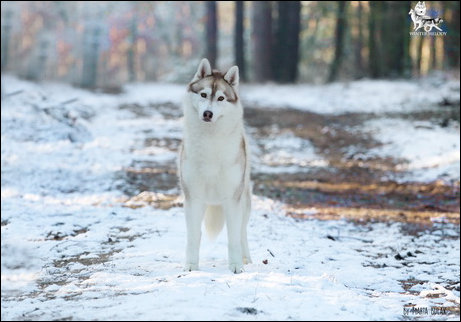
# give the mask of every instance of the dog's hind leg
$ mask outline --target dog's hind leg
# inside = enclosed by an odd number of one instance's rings
[[[247,232],[247,227],[251,211],[251,195],[248,189],[247,191],[243,197],[244,206],[243,215],[242,228],[241,242],[242,248],[243,264],[247,264],[252,263],[248,245]]]
[[[185,200],[184,204],[185,208],[185,212],[187,232],[186,260],[184,270],[187,271],[198,270],[199,258],[199,254],[201,235],[201,224],[204,216],[205,210],[205,203],[195,200]]]

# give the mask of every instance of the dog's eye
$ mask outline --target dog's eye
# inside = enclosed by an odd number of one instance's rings
[[[218,99],[218,101],[223,101],[224,99],[224,97],[223,96],[219,96]]]
[[[201,97],[206,98],[207,96],[207,94],[205,93],[201,93]]]

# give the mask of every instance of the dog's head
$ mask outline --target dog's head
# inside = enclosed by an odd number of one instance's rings
[[[212,123],[216,122],[221,118],[235,111],[240,105],[238,95],[239,71],[237,66],[233,66],[224,74],[218,71],[212,70],[208,60],[205,57],[199,64],[197,71],[188,87],[188,93],[192,106],[197,114],[198,118],[204,122],[208,122]]]

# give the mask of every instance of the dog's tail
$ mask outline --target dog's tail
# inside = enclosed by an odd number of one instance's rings
[[[211,205],[206,208],[204,220],[207,235],[211,240],[215,240],[218,235],[221,231],[224,225],[224,215],[222,211],[222,206],[215,206]]]

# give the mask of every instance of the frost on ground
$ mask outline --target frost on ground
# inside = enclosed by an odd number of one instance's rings
[[[454,224],[442,214],[432,218],[432,226],[420,226],[407,222],[364,220],[317,220],[320,209],[313,207],[300,219],[287,216],[288,201],[255,194],[249,229],[249,242],[254,263],[246,266],[243,274],[235,275],[228,272],[225,230],[213,244],[204,237],[202,241],[200,271],[183,273],[185,226],[175,174],[176,151],[181,138],[180,87],[173,85],[141,84],[128,86],[125,93],[117,95],[97,94],[57,84],[35,85],[6,75],[3,80],[5,93],[2,102],[1,128],[2,170],[1,214],[2,320],[224,320],[401,319],[459,319],[460,284],[459,224]],[[393,157],[405,160],[397,162],[395,176],[410,181],[444,179],[459,190],[459,127],[454,123],[441,129],[423,122],[404,119],[393,120],[382,115],[365,121],[364,133],[381,143],[367,149],[364,142],[352,140],[356,149],[335,143],[318,141],[304,127],[282,128],[284,120],[276,110],[265,115],[279,120],[260,127],[253,108],[248,114],[254,159],[255,182],[265,183],[265,176],[318,175],[315,171],[332,171],[334,179],[341,180],[340,168],[330,169],[343,159],[353,159],[361,153],[361,160]],[[333,123],[342,121],[348,132],[338,132],[343,139],[359,130],[339,117],[317,129],[327,138],[341,130]],[[350,88],[361,88],[382,93],[392,82],[350,83]],[[265,88],[249,87],[246,100],[267,104],[255,95]],[[419,134],[430,149],[413,149],[419,142]],[[416,176],[427,168],[434,170],[430,177]],[[323,122],[322,115],[306,114],[317,123]],[[306,94],[295,86],[293,93],[299,93],[297,105]],[[333,96],[340,84],[325,87]],[[353,102],[354,91],[341,90]],[[413,130],[405,132],[406,124],[416,124]],[[319,88],[305,87],[310,95]],[[401,86],[414,87],[412,82],[402,82]],[[391,134],[389,121],[396,130]],[[441,314],[431,314],[435,307]]]

